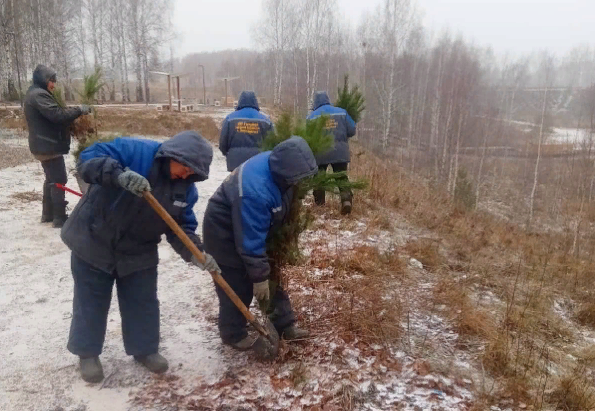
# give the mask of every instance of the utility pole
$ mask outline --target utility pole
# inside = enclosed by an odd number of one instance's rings
[[[168,88],[169,110],[171,112],[173,108],[172,105],[171,86],[171,75],[169,74],[167,74]]]
[[[22,90],[21,85],[20,64],[19,65],[18,52],[17,41],[15,32],[8,32],[6,33],[13,36],[14,45],[15,49],[15,59],[17,70],[18,83],[19,91],[19,99],[21,107],[22,109],[23,107]]]
[[[145,98],[146,106],[148,106],[149,102],[149,97],[148,78],[147,61],[147,57],[145,53],[140,52],[139,55],[139,59],[141,55],[142,56],[144,57],[144,78],[145,94]]]
[[[199,63],[198,67],[202,68],[202,73],[203,91],[203,105],[207,106],[206,105],[206,97],[205,78],[205,70],[204,65],[200,64]]]
[[[177,89],[178,107],[178,111],[181,112],[181,104],[180,87],[180,75],[176,76],[177,84]]]

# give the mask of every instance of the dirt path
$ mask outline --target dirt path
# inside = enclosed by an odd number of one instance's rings
[[[112,302],[104,351],[101,357],[106,377],[103,384],[87,385],[78,378],[75,357],[66,350],[72,306],[72,278],[70,272],[70,252],[60,239],[58,230],[38,222],[41,211],[40,192],[43,180],[42,170],[38,162],[28,162],[19,166],[0,169],[0,303],[0,351],[3,360],[0,369],[0,410],[103,411],[133,410],[128,401],[130,392],[152,380],[152,376],[125,354],[122,343],[117,298]],[[213,320],[217,312],[215,292],[208,274],[187,266],[164,241],[160,247],[159,297],[161,302],[161,350],[170,362],[171,373],[188,380],[212,381],[221,377],[230,363],[237,360],[237,356],[221,345]],[[200,223],[208,199],[227,174],[223,157],[216,151],[209,180],[198,184],[200,199],[195,209]],[[79,198],[68,194],[67,199],[72,207]],[[68,167],[73,168],[72,158],[67,156]],[[74,178],[70,178],[69,186],[76,188]]]

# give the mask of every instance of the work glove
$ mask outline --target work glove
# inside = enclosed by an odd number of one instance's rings
[[[203,253],[203,254],[205,258],[205,262],[204,264],[199,261],[198,260],[195,256],[192,256],[191,262],[197,267],[210,273],[210,272],[214,272],[221,273],[221,270],[216,261],[212,256],[206,253]]]
[[[150,185],[147,179],[141,175],[133,171],[126,167],[125,171],[120,174],[117,179],[118,182],[123,188],[140,197],[144,191],[150,191],[151,189]]]
[[[253,293],[255,297],[258,301],[267,300],[269,300],[270,294],[269,286],[269,282],[270,281],[266,280],[265,281],[253,284]]]
[[[82,104],[84,105],[80,105],[80,107],[79,107],[82,113],[82,115],[84,115],[92,113],[92,107],[91,107],[88,105]]]

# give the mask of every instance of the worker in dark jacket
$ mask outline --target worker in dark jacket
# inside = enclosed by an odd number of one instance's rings
[[[56,71],[39,64],[33,73],[33,84],[29,89],[26,95],[24,105],[24,111],[29,131],[29,145],[31,153],[41,162],[45,175],[43,191],[42,213],[41,222],[53,222],[54,227],[61,228],[66,219],[66,204],[64,191],[53,185],[54,183],[67,184],[67,175],[63,155],[69,153],[71,140],[69,129],[70,124],[81,115],[90,113],[91,109],[85,105],[75,107],[63,108],[57,103],[52,94],[56,81]]]
[[[158,353],[159,337],[159,303],[157,297],[158,244],[163,233],[174,249],[185,261],[193,263],[203,270],[220,271],[215,261],[209,254],[204,265],[193,258],[190,252],[142,197],[142,193],[149,190],[201,250],[203,249],[199,236],[195,232],[198,222],[192,210],[199,196],[194,183],[208,178],[213,153],[210,145],[203,137],[192,131],[185,131],[163,143],[147,140],[120,137],[109,143],[98,143],[81,152],[77,171],[90,186],[73,211],[62,230],[62,239],[72,251],[71,265],[74,282],[73,314],[68,345],[69,351],[80,357],[80,368],[83,379],[89,382],[97,382],[104,378],[99,358],[104,340],[113,284],[116,283],[122,323],[122,333],[126,352],[153,372],[159,373],[167,370],[168,362]]]
[[[267,236],[280,225],[289,213],[293,188],[300,180],[315,175],[318,170],[314,156],[307,143],[300,137],[293,137],[277,145],[273,150],[259,154],[245,162],[226,179],[210,199],[204,216],[203,231],[205,250],[213,256],[221,268],[223,277],[247,307],[255,296],[257,300],[270,300],[270,306],[274,309],[271,318],[279,334],[288,340],[306,337],[308,332],[295,327],[295,318],[288,296],[279,284],[274,295],[270,296],[269,285],[270,267],[266,249]],[[250,350],[256,341],[247,335],[245,318],[223,291],[217,287],[216,291],[219,299],[219,330],[223,342],[239,350]]]
[[[349,138],[355,135],[356,131],[356,123],[344,109],[332,106],[327,92],[316,92],[314,99],[312,112],[307,119],[314,119],[324,115],[329,117],[326,128],[334,135],[334,148],[320,155],[316,158],[320,171],[325,172],[330,164],[334,172],[346,172],[350,161]],[[352,192],[349,190],[341,190],[341,214],[350,214],[352,207]],[[325,202],[325,190],[314,190],[315,203],[322,206]]]
[[[222,153],[226,156],[228,171],[232,171],[245,161],[250,158],[260,153],[260,146],[263,139],[266,135],[273,127],[269,117],[260,112],[259,106],[256,95],[253,91],[243,91],[240,96],[238,101],[238,105],[235,112],[228,115],[223,123],[220,138],[219,147]]]

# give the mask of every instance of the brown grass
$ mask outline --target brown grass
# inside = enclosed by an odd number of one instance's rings
[[[560,378],[555,389],[552,394],[549,402],[556,404],[556,409],[560,409],[572,411],[589,410],[595,408],[595,392],[592,385],[592,381],[584,367],[577,367],[572,373]]]
[[[21,192],[12,194],[10,197],[18,200],[24,202],[41,202],[43,197],[41,192],[36,191],[27,191],[25,192]]]
[[[209,117],[201,117],[196,115],[183,113],[159,113],[154,111],[144,110],[128,110],[98,109],[98,119],[101,125],[99,130],[102,131],[133,135],[147,135],[172,136],[182,131],[189,130],[193,130],[198,132],[206,138],[214,142],[218,140],[219,134],[219,130],[214,120]]]
[[[96,125],[98,132],[111,132],[123,135],[170,136],[185,130],[195,130],[211,141],[218,141],[219,133],[218,126],[212,118],[199,116],[193,114],[172,112],[160,113],[153,110],[138,110],[103,108],[97,106],[97,119],[90,115],[79,118],[73,125],[73,134],[79,137],[88,133],[94,134]],[[10,128],[26,130],[26,121],[19,111],[0,110],[0,126]]]
[[[437,270],[446,264],[446,258],[440,253],[440,240],[429,238],[423,238],[408,242],[405,248],[409,255],[420,261],[426,269],[433,271]]]

